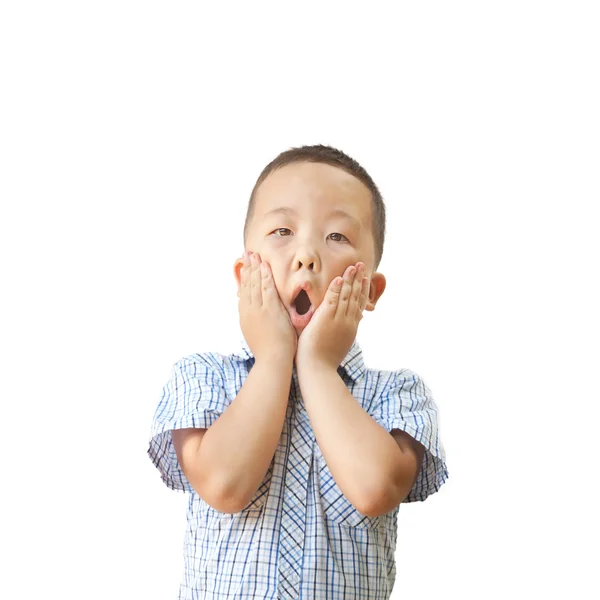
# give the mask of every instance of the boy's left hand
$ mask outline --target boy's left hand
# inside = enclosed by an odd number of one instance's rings
[[[344,273],[342,284],[337,284],[338,277],[331,282],[322,302],[313,315],[309,323],[299,336],[295,360],[296,364],[306,359],[315,360],[336,370],[347,354],[355,339],[359,322],[362,320],[368,297],[369,279],[363,276],[364,272],[364,263],[359,262],[348,267]]]

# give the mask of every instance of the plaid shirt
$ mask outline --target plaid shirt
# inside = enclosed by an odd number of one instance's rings
[[[385,600],[390,597],[396,576],[395,557],[398,508],[380,517],[364,516],[344,497],[333,478],[316,441],[301,395],[295,366],[293,371],[287,410],[280,441],[265,477],[247,507],[235,514],[222,513],[209,506],[192,488],[179,466],[170,432],[173,428],[209,428],[237,396],[255,361],[247,343],[243,342],[241,352],[226,356],[218,353],[193,354],[175,363],[170,380],[164,387],[154,418],[148,453],[168,488],[189,492],[184,554],[184,571],[178,596],[180,600],[219,600],[238,599]],[[415,484],[404,502],[419,501],[436,492],[448,477],[444,449],[438,436],[438,412],[430,391],[419,376],[410,370],[386,371],[366,368],[356,340],[338,370],[351,393],[369,415],[388,431],[397,428],[407,432],[426,448],[423,464]]]

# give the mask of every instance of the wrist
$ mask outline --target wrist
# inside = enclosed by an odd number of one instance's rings
[[[303,371],[314,373],[318,371],[337,371],[338,365],[333,364],[335,361],[328,360],[315,354],[305,354],[297,353],[295,361],[296,366],[299,376],[302,370]]]
[[[293,357],[290,357],[283,353],[270,353],[266,354],[262,354],[259,356],[255,356],[255,364],[268,365],[270,369],[285,370],[289,370],[291,374],[293,367]]]

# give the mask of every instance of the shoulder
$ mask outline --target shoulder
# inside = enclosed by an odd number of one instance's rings
[[[415,418],[424,411],[434,413],[438,411],[431,392],[420,375],[411,369],[407,368],[402,368],[397,370],[379,370],[373,371],[372,379],[377,382],[372,387],[371,399],[368,412],[377,419],[391,419],[397,416],[404,418]]]
[[[239,362],[234,355],[227,355],[217,352],[205,351],[184,356],[174,363],[173,368],[178,371],[190,374],[198,374],[209,371],[220,375],[224,377],[228,376],[239,367]]]
[[[251,369],[251,361],[246,360],[234,354],[225,354],[220,352],[204,351],[184,356],[173,365],[171,385],[181,390],[177,394],[186,393],[190,390],[203,390],[203,393],[220,394],[232,399],[238,394]]]
[[[425,385],[422,378],[415,372],[408,368],[402,368],[395,370],[385,370],[372,368],[368,368],[365,373],[366,379],[369,379],[376,390],[382,394],[396,390],[415,388],[423,388],[424,392]]]

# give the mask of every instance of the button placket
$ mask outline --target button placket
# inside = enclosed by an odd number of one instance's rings
[[[299,397],[297,380],[294,376],[291,389],[288,416],[282,435],[287,449],[285,483],[283,497],[280,538],[279,579],[280,598],[298,598],[306,523],[306,499],[313,445],[309,429],[308,420],[304,418],[297,402]]]

